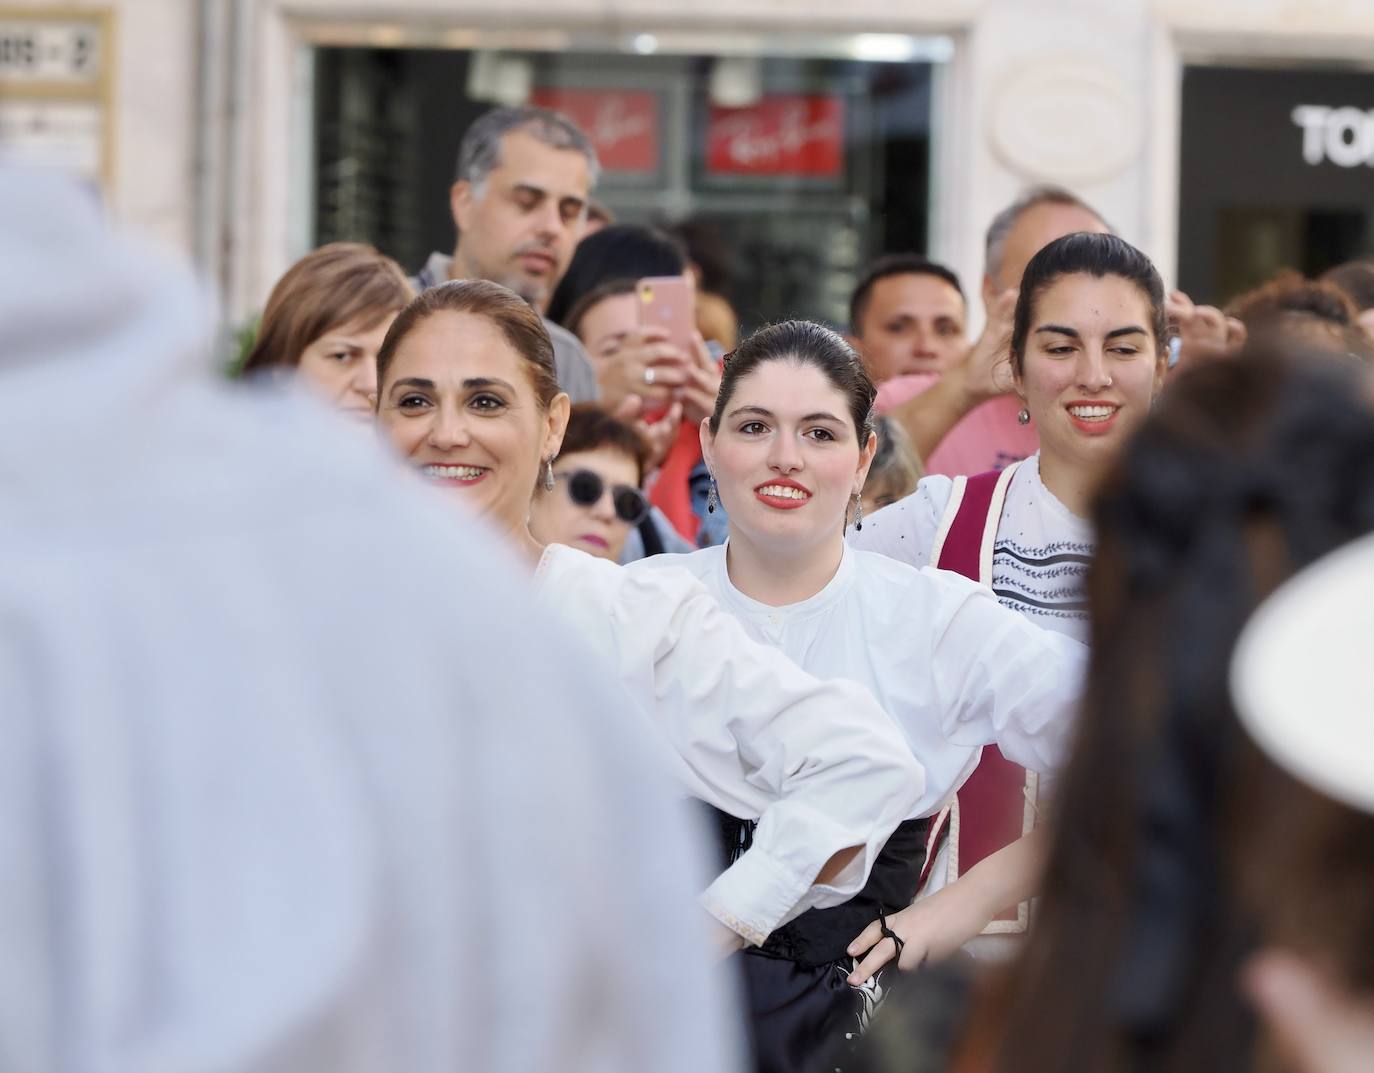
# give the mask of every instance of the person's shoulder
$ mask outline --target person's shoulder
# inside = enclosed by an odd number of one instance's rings
[[[855,571],[861,586],[866,589],[884,589],[896,587],[906,587],[917,582],[921,574],[920,570],[908,563],[879,552],[856,548],[850,548]]]
[[[709,590],[694,573],[672,562],[685,556],[661,556],[671,563],[651,566],[648,559],[626,567],[570,547],[551,545],[545,550],[536,579],[541,601],[584,634],[608,637],[617,650],[637,650],[646,644],[654,646],[675,632],[674,622],[682,616],[708,612],[713,604]]]
[[[586,357],[586,352],[584,346],[578,337],[566,328],[551,320],[544,318],[544,325],[548,331],[556,352],[574,353]]]
[[[657,556],[625,566],[566,545],[550,544],[545,549],[536,574],[536,579],[541,588],[546,590],[556,586],[566,590],[574,587],[585,593],[595,592],[603,600],[612,604],[637,601],[657,594],[664,595],[696,587],[696,576],[681,567],[681,561],[690,556]],[[656,565],[652,560],[660,558],[670,560],[666,565]]]
[[[618,583],[625,569],[607,560],[599,558],[567,545],[552,543],[546,546],[536,570],[536,584],[542,588],[567,580],[585,584],[595,584],[604,588],[613,586]]]
[[[915,490],[902,499],[881,509],[865,520],[865,530],[872,528],[877,529],[893,525],[909,525],[918,519],[929,517],[939,518],[944,512],[952,495],[954,480],[945,475],[928,475],[919,481]]]
[[[594,367],[588,354],[578,337],[553,321],[544,318],[544,323],[549,333],[554,353],[556,371],[562,390],[568,393],[574,403],[596,401],[600,394]]]
[[[850,545],[857,549],[878,552],[921,566],[928,556],[941,520],[952,495],[953,481],[947,477],[935,475],[922,478],[914,492],[900,500],[881,509],[864,520],[863,528],[852,533],[849,538]]]
[[[414,275],[409,277],[409,282],[417,294],[448,280],[453,256],[437,251],[433,251],[422,266]]]
[[[713,571],[724,554],[724,546],[714,546],[685,553],[656,555],[638,560],[626,568],[632,573],[647,572],[659,573],[672,570],[683,570],[697,578],[705,578]]]
[[[962,599],[981,587],[962,575],[927,565],[918,566],[879,552],[851,549],[860,586],[867,603],[876,600],[903,607],[907,613],[928,603],[931,599],[947,597]]]

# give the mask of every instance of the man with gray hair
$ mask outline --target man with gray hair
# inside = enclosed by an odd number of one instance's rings
[[[993,218],[986,233],[984,274],[981,289],[986,319],[982,335],[968,350],[963,360],[947,370],[931,388],[891,408],[891,416],[902,426],[931,470],[949,475],[970,474],[1004,466],[1031,453],[1035,438],[1017,425],[1018,400],[1010,392],[1009,342],[1018,286],[1027,264],[1039,250],[1059,237],[1076,232],[1111,232],[1101,216],[1081,199],[1062,187],[1043,185],[1030,188]],[[939,446],[943,455],[931,458]]]
[[[452,256],[434,252],[412,282],[419,291],[451,279],[486,279],[510,288],[542,312],[569,263],[586,222],[590,194],[600,171],[595,150],[587,136],[564,116],[541,107],[497,108],[481,116],[465,133],[459,152],[456,180],[450,190],[450,207],[458,235]],[[594,400],[600,393],[589,357],[575,336],[545,319],[553,341],[559,383],[575,402]]]

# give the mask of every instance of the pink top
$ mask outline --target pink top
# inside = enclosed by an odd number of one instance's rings
[[[1015,395],[1004,395],[980,404],[957,423],[924,462],[926,473],[952,477],[1002,469],[1013,462],[1029,457],[1039,448],[1039,441],[1033,423],[1022,427],[1015,418],[1022,404]],[[918,373],[898,376],[879,385],[876,406],[879,413],[884,413],[926,390],[938,379],[938,374]]]

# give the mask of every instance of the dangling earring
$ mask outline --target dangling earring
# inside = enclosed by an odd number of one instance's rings
[[[1030,422],[1030,415],[1027,409],[1024,407],[1017,413],[1016,418],[1019,425],[1024,426],[1028,425]]]
[[[546,461],[543,479],[543,486],[546,491],[552,491],[555,487],[555,483],[554,474],[552,468],[552,456]]]
[[[714,514],[720,504],[715,477],[711,475],[706,507],[708,513]]]
[[[861,531],[863,527],[863,511],[861,497],[861,493],[855,493],[854,500],[853,524],[855,531]]]

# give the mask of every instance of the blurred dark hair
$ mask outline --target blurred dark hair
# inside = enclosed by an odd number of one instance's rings
[[[1074,233],[1052,241],[1033,256],[1023,275],[1016,304],[1011,342],[1011,359],[1018,375],[1023,374],[1025,348],[1034,316],[1035,304],[1045,290],[1063,276],[1082,273],[1101,278],[1111,275],[1127,280],[1138,287],[1150,306],[1150,323],[1146,326],[1153,332],[1156,350],[1162,354],[1167,341],[1164,287],[1161,278],[1151,261],[1140,251],[1115,235],[1094,233]]]
[[[567,330],[580,337],[581,322],[589,310],[606,298],[634,294],[636,289],[637,280],[631,279],[612,279],[597,285],[582,295],[572,307],[563,324]]]
[[[1295,271],[1286,271],[1234,299],[1226,308],[1227,314],[1238,318],[1252,331],[1286,314],[1301,314],[1342,326],[1353,326],[1357,311],[1351,299],[1342,288],[1331,282],[1308,280]]]
[[[619,451],[634,461],[639,475],[637,483],[642,484],[650,461],[650,448],[638,431],[631,425],[618,419],[595,403],[582,403],[573,406],[559,453],[561,457],[605,447]]]
[[[455,280],[428,288],[406,306],[390,326],[377,357],[378,394],[380,399],[388,370],[397,350],[409,333],[434,315],[443,312],[465,313],[485,318],[493,323],[526,363],[526,370],[540,406],[546,410],[559,393],[552,342],[539,314],[522,298],[503,286],[486,280]]]
[[[912,253],[899,253],[884,256],[875,261],[866,271],[852,292],[849,305],[849,316],[850,330],[856,334],[861,333],[863,319],[871,300],[873,289],[878,282],[889,277],[908,275],[930,275],[947,283],[958,293],[962,301],[967,300],[956,273],[944,266]]]
[[[582,297],[594,288],[611,280],[636,280],[647,277],[681,275],[686,268],[686,257],[680,245],[662,232],[638,225],[616,224],[604,228],[580,241],[565,274],[554,291],[546,312],[549,319],[565,327],[567,318]]]
[[[740,379],[748,375],[765,362],[782,361],[817,368],[835,388],[846,396],[861,450],[873,431],[875,387],[856,352],[842,336],[827,327],[810,321],[792,320],[763,327],[750,335],[725,359],[714,410],[709,420],[710,432],[715,435]]]
[[[698,269],[700,288],[706,292],[721,295],[727,294],[734,272],[730,248],[717,221],[698,217],[681,221],[666,230],[684,246],[688,260]]]
[[[998,1039],[998,1073],[1126,1073],[1141,1070],[1250,1070],[1253,1022],[1235,982],[1262,920],[1242,881],[1254,846],[1267,858],[1265,902],[1292,901],[1284,864],[1294,849],[1277,843],[1269,819],[1287,812],[1294,799],[1277,796],[1292,787],[1248,740],[1235,716],[1227,687],[1230,657],[1241,628],[1260,600],[1296,570],[1374,527],[1374,416],[1360,367],[1309,354],[1290,357],[1253,346],[1233,361],[1205,364],[1180,376],[1114,465],[1094,504],[1097,550],[1089,576],[1092,654],[1075,749],[1058,785],[1052,845],[1036,922],[1019,957],[974,1020]],[[1374,943],[1348,954],[1367,980],[1374,972]],[[1309,935],[1343,925],[1307,917]],[[1374,865],[1365,851],[1365,884],[1374,883]]]
[[[1259,340],[1267,338],[1278,347],[1316,349],[1369,361],[1374,359],[1374,348],[1357,322],[1358,310],[1348,294],[1334,282],[1307,280],[1297,272],[1286,271],[1234,299],[1227,308],[1227,313],[1243,321],[1249,337]]]
[[[723,294],[730,289],[730,279],[734,274],[730,246],[721,230],[719,221],[692,217],[668,227],[668,234],[679,241],[687,252],[687,260],[694,264],[701,278],[701,289],[711,294]]]
[[[1351,300],[1357,311],[1361,312],[1374,307],[1374,260],[1354,260],[1339,265],[1325,272],[1320,278],[1321,282],[1333,284],[1341,290]]]

